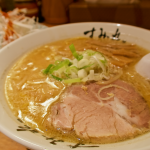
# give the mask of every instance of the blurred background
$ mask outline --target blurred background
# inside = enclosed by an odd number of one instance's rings
[[[2,11],[7,12],[16,8],[27,8],[27,12],[26,15],[30,17],[35,16],[39,18],[38,22],[48,25],[48,26],[68,23],[83,22],[88,22],[92,21],[101,22],[110,22],[127,24],[142,27],[148,29],[150,29],[150,18],[149,20],[150,12],[150,0],[0,0],[0,6],[2,10]]]

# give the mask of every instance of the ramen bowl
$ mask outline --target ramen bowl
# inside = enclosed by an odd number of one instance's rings
[[[27,126],[20,120],[14,116],[8,105],[6,101],[4,88],[4,84],[7,72],[17,59],[29,51],[47,43],[69,38],[82,36],[87,37],[111,38],[113,40],[122,40],[123,42],[128,41],[126,42],[134,43],[150,51],[150,31],[140,28],[132,26],[120,24],[108,23],[98,23],[92,22],[90,23],[80,23],[63,25],[49,28],[23,37],[11,43],[0,50],[0,131],[12,139],[21,144],[29,148],[36,150],[62,150],[62,149],[66,150],[75,149],[80,150],[78,149],[111,150],[124,150],[128,149],[137,150],[146,150],[150,149],[150,143],[149,145],[150,137],[150,132],[135,138],[121,142],[109,144],[86,144],[74,143],[66,142],[62,140],[58,140],[54,138],[48,138],[44,136],[36,130],[34,130]]]

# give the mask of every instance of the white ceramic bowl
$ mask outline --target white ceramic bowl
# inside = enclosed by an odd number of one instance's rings
[[[14,117],[9,108],[6,102],[4,94],[4,85],[5,75],[10,66],[21,56],[28,51],[33,49],[41,45],[55,41],[68,38],[80,36],[85,36],[87,37],[91,35],[91,32],[84,32],[89,31],[95,27],[94,36],[99,36],[101,32],[100,28],[103,29],[103,33],[101,35],[103,36],[105,31],[107,36],[111,39],[113,34],[116,37],[120,34],[119,39],[121,40],[135,43],[149,50],[150,50],[150,31],[143,29],[131,26],[119,24],[107,23],[78,23],[76,24],[71,24],[58,26],[46,29],[23,37],[17,40],[6,46],[0,50],[0,131],[7,135],[7,136],[20,143],[32,149],[39,150],[61,150],[59,149],[69,150],[71,149],[70,145],[74,146],[74,143],[63,142],[59,141],[55,141],[55,139],[47,139],[39,133],[34,133],[30,132],[28,128],[22,123],[18,121],[16,117]],[[148,133],[134,139],[112,144],[96,145],[90,145],[90,147],[87,145],[78,145],[75,149],[80,150],[78,149],[111,150],[150,150],[150,133]],[[21,127],[28,131],[17,131],[17,129],[21,129],[20,125]],[[86,35],[83,33],[87,33]]]

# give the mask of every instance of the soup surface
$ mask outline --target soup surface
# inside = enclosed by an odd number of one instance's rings
[[[62,131],[55,128],[51,125],[48,127],[43,125],[46,117],[51,113],[51,107],[60,101],[59,97],[69,86],[48,76],[43,74],[42,70],[46,68],[49,64],[53,64],[57,60],[61,60],[65,58],[73,59],[72,53],[69,49],[69,45],[74,44],[76,48],[76,50],[81,52],[88,49],[97,50],[104,54],[107,58],[112,64],[117,66],[116,68],[122,67],[123,73],[120,79],[129,83],[138,91],[145,100],[150,108],[150,86],[148,81],[146,80],[135,71],[135,64],[145,55],[150,52],[142,48],[132,44],[128,47],[129,43],[123,43],[120,41],[115,41],[108,39],[98,39],[100,44],[98,44],[93,40],[86,38],[79,37],[77,38],[68,39],[48,44],[38,48],[30,52],[19,59],[13,66],[8,73],[5,84],[5,92],[7,101],[13,113],[27,125],[34,129],[38,130],[43,134],[48,137],[54,137],[58,139],[61,139],[72,142],[79,142],[87,143],[91,141],[83,139],[76,135],[74,131]],[[117,49],[121,49],[122,44],[129,51],[128,55],[124,50],[120,52],[125,56],[119,56]],[[116,50],[112,57],[109,50],[108,51],[109,44],[114,45]],[[99,142],[100,143],[104,143],[115,142],[110,140]],[[149,128],[145,128],[140,134],[149,131]],[[136,56],[132,55],[130,49],[135,51]],[[122,138],[118,138],[115,140],[125,140]],[[108,47],[103,46],[108,44]]]

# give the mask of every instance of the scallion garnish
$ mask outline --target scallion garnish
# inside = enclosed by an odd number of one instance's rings
[[[51,74],[51,75],[55,80],[62,81],[63,79],[55,76]]]
[[[104,64],[107,62],[104,60],[99,60]]]
[[[69,47],[74,57],[79,61],[83,58],[83,56],[77,53],[75,48],[73,44],[72,43]]]
[[[64,59],[66,60],[62,61],[56,65],[51,69],[50,69],[49,73],[50,71],[50,75],[51,74],[55,71],[63,67],[64,66],[68,66],[70,62],[68,59]]]
[[[73,44],[69,46],[69,47],[75,59],[72,60],[66,59],[62,61],[58,60],[56,60],[54,64],[50,64],[44,71],[43,69],[43,73],[50,76],[56,80],[61,81],[62,81],[67,84],[70,84],[80,82],[84,82],[92,80],[99,81],[99,80],[108,78],[108,74],[107,74],[109,69],[108,68],[107,60],[105,58],[101,53],[93,51],[94,50],[87,50],[83,52],[81,53],[83,54],[78,54],[75,49],[74,45]],[[59,77],[57,76],[58,74],[59,76]]]
[[[69,84],[70,83],[74,83],[81,82],[81,79],[79,78],[75,78],[73,79],[69,79],[63,80],[63,82]]]
[[[79,69],[85,69],[92,66],[93,65],[95,64],[93,63],[94,64],[90,64],[85,66]]]
[[[53,64],[50,64],[44,71],[43,69],[43,73],[47,75],[52,67],[53,67]]]

